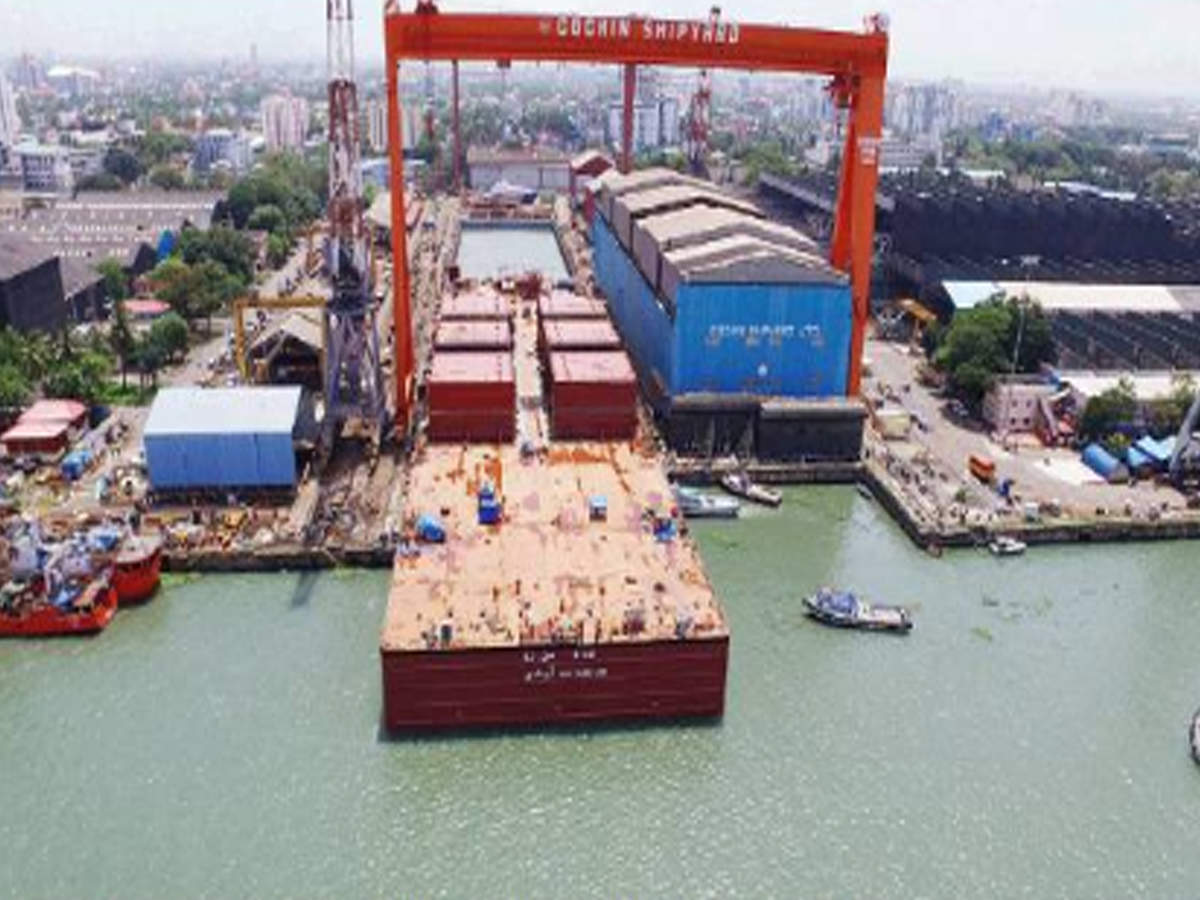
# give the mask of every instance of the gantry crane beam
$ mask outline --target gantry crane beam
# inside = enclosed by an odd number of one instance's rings
[[[395,315],[396,419],[398,430],[407,428],[413,388],[410,284],[404,210],[398,67],[402,60],[538,61],[768,70],[830,76],[837,105],[849,113],[831,258],[834,264],[851,275],[854,317],[847,392],[853,395],[860,391],[862,354],[869,311],[869,291],[875,220],[875,198],[888,52],[886,22],[882,16],[870,17],[863,33],[749,24],[714,19],[680,20],[636,16],[440,13],[430,0],[422,0],[414,13],[400,13],[396,0],[389,0],[384,11],[385,46],[388,87]]]

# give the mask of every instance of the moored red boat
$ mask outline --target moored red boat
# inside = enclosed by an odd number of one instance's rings
[[[89,634],[101,631],[110,623],[117,609],[117,596],[108,569],[95,574],[78,590],[70,586],[64,587],[53,597],[48,596],[44,578],[39,577],[25,584],[10,581],[0,593],[0,637],[30,637]]]
[[[162,541],[148,538],[132,537],[123,544],[114,563],[113,582],[120,605],[136,604],[148,600],[158,588],[160,581],[162,554]]]

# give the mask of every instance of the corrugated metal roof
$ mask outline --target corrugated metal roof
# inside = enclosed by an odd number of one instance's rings
[[[84,404],[77,401],[66,399],[43,399],[37,401],[20,415],[19,420],[23,422],[53,422],[70,423],[87,415],[87,408]]]
[[[956,309],[969,309],[989,299],[1001,290],[997,283],[989,281],[943,281],[942,285]]]
[[[703,241],[706,235],[717,233],[742,233],[752,235],[793,249],[816,253],[818,248],[815,242],[795,229],[729,209],[701,206],[644,217],[638,226],[655,240],[660,249],[665,251]]]
[[[710,241],[666,253],[663,258],[677,270],[684,281],[760,283],[820,283],[845,284],[849,279],[817,254],[800,252],[752,237],[739,235]]]
[[[615,204],[622,205],[633,216],[643,216],[653,210],[702,205],[738,210],[748,215],[761,217],[762,213],[752,205],[707,187],[688,184],[670,184],[665,186],[648,188],[627,193],[616,200]]]
[[[69,429],[68,423],[61,421],[20,421],[0,436],[0,442],[6,442],[18,440],[38,440],[53,439],[64,437]]]
[[[296,310],[292,312],[283,320],[273,327],[266,330],[252,343],[251,351],[255,355],[282,335],[293,339],[317,352],[321,351],[323,344],[323,323],[320,313]]]
[[[301,388],[297,386],[263,386],[259,387],[217,388],[176,387],[162,389],[156,397],[148,417],[144,431],[146,436],[165,435],[226,434],[291,434],[296,424],[301,396]]]
[[[42,246],[20,234],[12,233],[4,234],[0,233],[0,280],[7,280],[39,266],[56,255],[52,248]]]

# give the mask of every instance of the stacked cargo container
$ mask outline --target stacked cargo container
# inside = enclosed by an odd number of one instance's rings
[[[628,358],[622,350],[599,352],[550,352],[548,361],[551,433],[556,440],[632,440],[637,428],[637,395],[636,378]]]
[[[431,441],[511,442],[515,435],[515,385],[511,349],[478,352],[448,352],[435,354],[426,384],[429,410],[428,435]]]

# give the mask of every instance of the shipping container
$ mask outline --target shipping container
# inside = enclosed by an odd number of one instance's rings
[[[19,421],[0,437],[0,443],[9,457],[30,456],[48,459],[57,457],[65,451],[69,442],[70,425],[63,421]]]
[[[436,351],[470,350],[511,350],[513,343],[511,322],[503,319],[465,319],[463,320],[447,320],[439,323],[435,332],[433,345]]]
[[[490,287],[479,287],[463,293],[443,297],[439,313],[441,320],[472,319],[506,319],[511,317],[512,311],[510,302]]]
[[[191,388],[168,388],[158,392],[144,428],[144,444],[151,488],[156,491],[208,489],[245,489],[294,487],[296,478],[294,436],[300,414],[301,388],[292,386],[213,389]]]
[[[431,411],[426,434],[432,442],[510,443],[515,438],[515,412],[490,410],[481,412],[455,410],[447,412]]]

